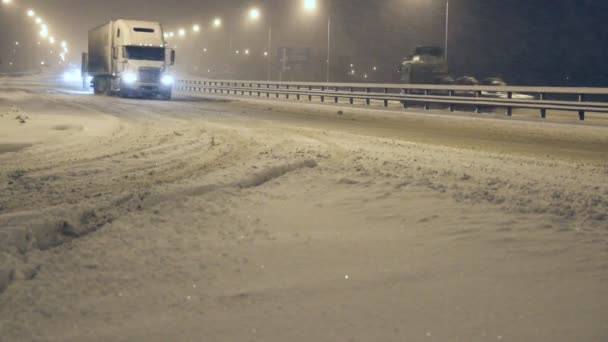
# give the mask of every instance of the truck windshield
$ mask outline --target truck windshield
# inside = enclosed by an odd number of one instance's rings
[[[124,57],[128,59],[139,60],[161,61],[165,61],[165,49],[158,47],[148,47],[130,46],[126,46],[124,50]]]

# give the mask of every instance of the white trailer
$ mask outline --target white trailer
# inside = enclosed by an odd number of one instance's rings
[[[110,22],[89,31],[88,52],[83,59],[83,75],[88,75],[95,94],[101,94],[125,96],[159,97],[169,100],[171,96],[174,80],[170,70],[175,62],[175,50],[167,49],[161,24],[157,22],[129,20],[120,20],[110,21]]]

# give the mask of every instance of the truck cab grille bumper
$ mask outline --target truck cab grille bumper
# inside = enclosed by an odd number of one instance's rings
[[[161,76],[161,69],[157,68],[144,67],[140,68],[139,69],[138,81],[141,83],[148,83],[157,84],[160,82]]]

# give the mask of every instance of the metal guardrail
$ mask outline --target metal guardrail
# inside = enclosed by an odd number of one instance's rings
[[[577,112],[580,120],[585,120],[586,112],[608,113],[608,88],[527,87],[497,86],[416,85],[402,84],[328,83],[251,81],[191,79],[177,81],[176,86],[178,90],[228,95],[284,98],[289,100],[292,96],[299,100],[306,97],[309,102],[318,97],[322,103],[328,98],[339,104],[339,99],[348,99],[351,105],[356,100],[364,100],[368,106],[373,101],[381,101],[386,108],[391,102],[401,104],[405,109],[412,104],[422,104],[427,111],[431,104],[446,105],[449,111],[454,111],[456,106],[472,106],[477,113],[483,108],[505,108],[507,116],[511,116],[514,109],[538,109],[542,118],[546,118],[548,110],[568,111]]]

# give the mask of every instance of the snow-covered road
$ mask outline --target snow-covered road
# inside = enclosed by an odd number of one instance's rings
[[[551,122],[377,110],[269,101],[238,101],[180,93],[170,102],[98,97],[59,85],[53,77],[30,76],[0,79],[0,341],[579,341],[608,340],[608,128],[601,123]]]

